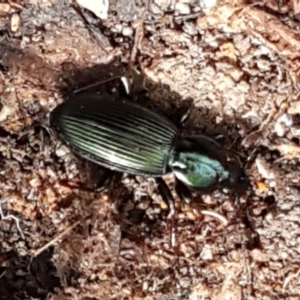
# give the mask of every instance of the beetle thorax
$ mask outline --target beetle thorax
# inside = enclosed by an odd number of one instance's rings
[[[172,170],[177,178],[188,186],[196,189],[207,188],[220,182],[227,179],[229,176],[229,172],[225,170],[220,162],[207,156],[194,152],[190,152],[181,152],[176,155],[176,159],[171,164]]]

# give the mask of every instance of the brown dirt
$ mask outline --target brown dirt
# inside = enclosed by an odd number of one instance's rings
[[[299,86],[300,47],[298,14],[300,9],[295,1],[270,1],[245,3],[241,1],[221,2],[209,10],[202,10],[197,1],[152,1],[146,6],[139,0],[109,2],[108,18],[102,21],[90,12],[66,1],[27,1],[0,3],[0,97],[1,101],[0,122],[0,193],[1,197],[0,246],[0,299],[221,299],[299,299],[300,287],[298,280],[300,263],[299,154],[300,117]],[[76,89],[125,72],[129,64],[139,67],[145,78],[154,108],[170,115],[182,107],[191,107],[191,115],[186,125],[185,131],[212,135],[223,134],[222,142],[240,153],[253,188],[244,197],[217,192],[203,197],[197,196],[190,205],[183,205],[177,197],[176,232],[177,247],[172,248],[164,203],[152,179],[129,176],[116,177],[105,192],[89,192],[77,188],[81,181],[92,187],[96,185],[99,169],[73,156],[49,128],[47,119],[50,111]],[[118,88],[118,80],[91,89],[102,92]],[[168,174],[165,179],[173,191],[174,178]],[[216,215],[203,214],[204,208]]]

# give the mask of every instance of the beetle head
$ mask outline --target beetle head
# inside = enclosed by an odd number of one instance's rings
[[[174,148],[174,154],[169,164],[171,169],[177,178],[190,188],[205,191],[209,191],[218,188],[227,188],[236,191],[241,191],[246,189],[247,185],[247,179],[238,157],[236,154],[224,148],[212,139],[205,136],[197,135],[199,136],[186,136],[178,141]]]

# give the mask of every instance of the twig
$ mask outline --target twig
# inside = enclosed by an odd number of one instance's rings
[[[244,261],[244,270],[246,274],[248,290],[249,289],[252,287],[251,292],[253,288],[253,276],[252,272],[251,267],[249,264],[249,259],[247,259],[245,245],[243,247],[243,252],[242,250]],[[250,292],[249,294],[251,294]]]
[[[6,274],[6,270],[4,270],[0,275],[0,279]]]
[[[203,16],[205,15],[203,11],[199,11],[201,12],[192,13],[187,15],[182,15],[176,16],[174,17],[176,21],[184,21],[192,19],[195,19],[199,17],[199,16]]]
[[[146,0],[145,7],[137,23],[133,47],[132,48],[130,60],[130,64],[132,64],[133,66],[137,53],[137,51],[140,47],[141,42],[144,36],[144,27],[143,29],[144,24],[145,16],[149,9],[149,0]]]
[[[266,137],[268,132],[267,132],[272,120],[275,120],[287,110],[287,102],[281,103],[279,107],[277,107],[275,103],[276,103],[275,98],[273,101],[274,105],[271,109],[270,113],[269,114],[266,119],[262,122],[259,128],[255,131],[254,131],[247,136],[246,136],[242,142],[242,145],[247,148],[253,145],[257,146],[258,147]]]
[[[20,221],[16,216],[9,214],[5,216],[4,215],[1,204],[0,205],[0,214],[1,220],[5,220],[12,219],[15,221],[17,228],[20,233],[22,238],[24,239],[25,237],[20,227]]]
[[[222,215],[213,211],[205,210],[201,210],[200,212],[204,215],[212,216],[213,217],[219,220],[220,222],[221,223],[225,226],[229,225],[228,224],[228,220]]]
[[[110,78],[95,82],[95,83],[85,86],[74,91],[73,93],[76,94],[89,89],[104,83],[106,83],[116,79],[122,78],[124,76],[122,75],[115,75],[117,76],[110,77]]]
[[[300,269],[299,269],[296,274],[289,275],[289,276],[285,278],[282,289],[282,293],[284,293],[287,286],[293,278],[295,278],[299,277],[300,271]]]
[[[37,256],[48,248],[52,245],[54,244],[65,235],[74,228],[81,222],[81,220],[76,222],[75,223],[67,228],[62,232],[56,236],[56,237],[40,248],[34,252],[32,257],[36,257]]]

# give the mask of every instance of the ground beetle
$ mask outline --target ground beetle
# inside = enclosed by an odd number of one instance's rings
[[[62,140],[66,142],[75,153],[86,159],[111,170],[138,175],[149,176],[158,178],[169,172],[173,172],[178,180],[190,189],[205,192],[218,188],[238,189],[245,185],[245,176],[239,160],[235,154],[220,145],[212,139],[202,135],[181,135],[178,128],[166,117],[150,110],[133,102],[114,96],[87,95],[74,95],[68,100],[55,108],[52,112],[50,118],[52,126],[57,129]],[[170,211],[174,212],[174,205],[171,195],[168,200]]]

